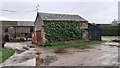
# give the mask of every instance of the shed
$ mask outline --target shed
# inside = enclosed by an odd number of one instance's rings
[[[95,25],[88,23],[88,30],[89,36],[89,40],[94,41],[100,41],[101,39],[101,29]]]
[[[46,39],[47,40],[45,36],[45,32],[44,27],[46,21],[58,21],[56,22],[63,21],[75,21],[79,22],[80,28],[81,28],[86,31],[83,33],[82,40],[100,40],[100,36],[99,32],[100,34],[100,30],[97,26],[91,25],[93,24],[88,23],[88,21],[82,17],[78,15],[64,14],[60,14],[48,13],[44,13],[38,12],[36,18],[35,23],[34,21],[35,27],[35,32],[32,36],[33,42],[38,43],[36,44],[41,44],[46,43]],[[99,31],[98,33],[97,35],[97,31]]]

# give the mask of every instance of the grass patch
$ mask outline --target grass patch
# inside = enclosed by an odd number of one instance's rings
[[[0,63],[4,62],[4,61],[14,54],[15,51],[13,49],[7,48],[2,48],[2,50],[0,50]]]
[[[69,44],[61,43],[51,43],[45,44],[43,47],[42,45],[38,47],[49,48],[63,48],[74,47],[83,46],[92,45],[99,44],[104,42],[106,41],[80,41],[78,42]]]

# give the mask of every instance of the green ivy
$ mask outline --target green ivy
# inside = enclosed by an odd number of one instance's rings
[[[44,21],[44,27],[46,35],[45,36],[48,41],[51,42],[66,41],[73,40],[77,40],[82,38],[82,33],[83,35],[84,30],[80,28],[80,22],[76,21],[57,21],[54,20],[50,21]]]

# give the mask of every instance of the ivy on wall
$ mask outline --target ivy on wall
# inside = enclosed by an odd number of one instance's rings
[[[84,30],[80,28],[80,22],[76,21],[60,21],[62,20],[58,21],[53,20],[51,21],[44,21],[44,27],[45,31],[46,35],[45,33],[45,38],[50,42],[66,41],[73,40],[77,40],[82,38],[82,33],[83,35]]]

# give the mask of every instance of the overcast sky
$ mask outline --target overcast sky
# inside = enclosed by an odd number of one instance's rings
[[[36,10],[36,5],[39,5],[39,12],[55,13],[66,14],[77,14],[86,19],[91,23],[111,23],[111,21],[115,20],[113,19],[118,19],[118,0],[104,0],[106,1],[102,0],[101,1],[93,0],[90,1],[86,0],[74,0],[74,3],[73,0],[36,0],[38,1],[32,0],[19,0],[19,2],[14,0],[4,0],[0,2],[0,20],[23,20],[34,21],[36,16],[37,11],[34,11],[32,10]],[[10,10],[9,12],[6,10]]]

